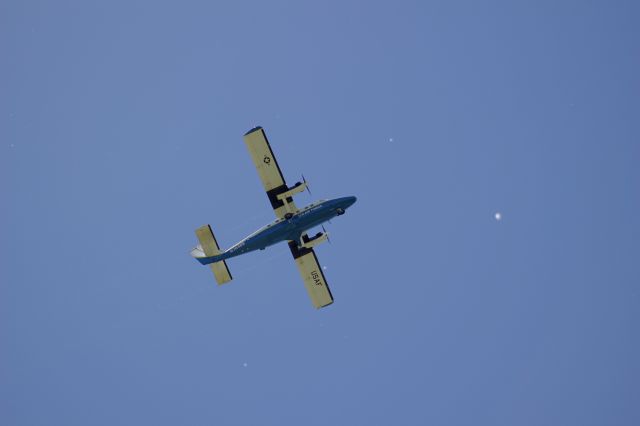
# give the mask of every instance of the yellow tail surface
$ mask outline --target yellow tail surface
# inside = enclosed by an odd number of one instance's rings
[[[221,252],[210,225],[204,225],[195,230],[195,232],[203,252],[208,257],[219,255]],[[216,262],[209,265],[214,274],[216,280],[219,285],[232,281],[232,277],[226,263],[223,259],[222,261]]]

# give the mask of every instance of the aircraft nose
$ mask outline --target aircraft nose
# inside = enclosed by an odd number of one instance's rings
[[[345,208],[349,207],[354,204],[357,200],[358,199],[354,196],[348,196],[350,197],[345,197]]]

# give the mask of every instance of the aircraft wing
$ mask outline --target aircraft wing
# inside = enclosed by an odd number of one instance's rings
[[[307,291],[314,307],[321,308],[329,305],[333,302],[333,298],[318,260],[313,248],[298,247],[296,241],[290,241],[289,247],[305,285]]]
[[[278,195],[288,191],[288,188],[280,168],[271,148],[265,133],[261,127],[255,127],[247,132],[244,136],[245,145],[246,144],[265,190],[270,201],[276,217],[281,218],[289,211],[294,212],[298,210],[291,197],[287,197],[288,209],[284,202],[277,198]]]

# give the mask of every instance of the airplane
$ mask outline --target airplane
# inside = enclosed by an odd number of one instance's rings
[[[343,215],[357,200],[355,196],[318,200],[301,209],[297,208],[293,200],[293,196],[305,190],[309,191],[307,183],[303,175],[303,182],[298,182],[290,188],[287,184],[262,127],[258,126],[248,131],[244,136],[244,141],[247,147],[277,219],[254,232],[226,250],[221,251],[210,225],[204,225],[194,231],[200,243],[191,251],[191,255],[204,265],[209,265],[218,284],[221,285],[233,280],[225,260],[253,251],[263,250],[267,247],[283,241],[287,241],[313,306],[318,309],[332,304],[334,300],[313,248],[319,244],[328,240],[328,235],[325,230],[309,238],[307,231],[337,216]]]

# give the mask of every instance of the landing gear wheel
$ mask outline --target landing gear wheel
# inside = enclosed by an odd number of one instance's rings
[[[336,209],[336,211],[337,215],[341,215],[345,213],[345,210],[343,208],[340,208]]]
[[[287,220],[292,218],[293,214],[291,213],[286,213],[284,216]]]

